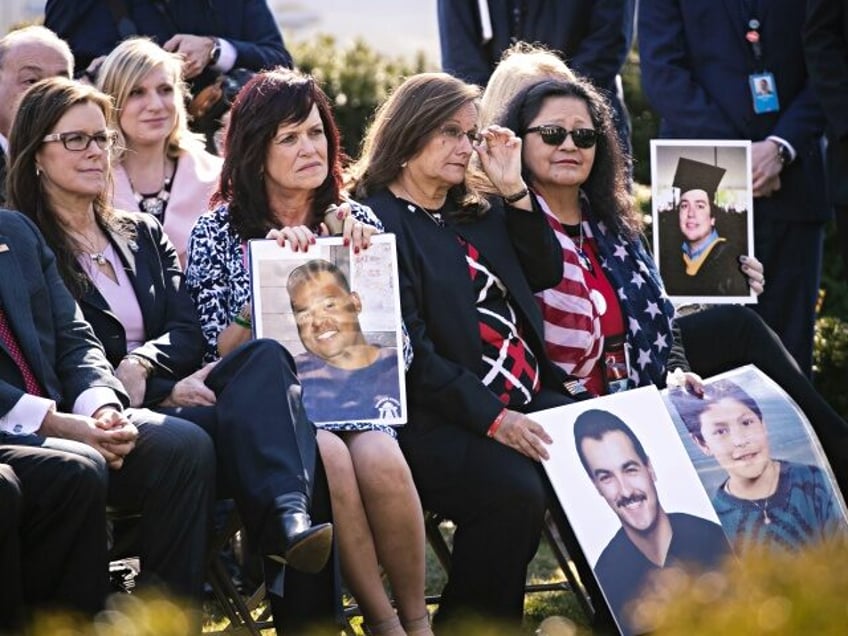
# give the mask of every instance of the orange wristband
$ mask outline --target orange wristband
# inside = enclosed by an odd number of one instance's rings
[[[495,435],[506,416],[507,412],[507,409],[503,409],[494,420],[487,432],[487,437],[493,438]]]

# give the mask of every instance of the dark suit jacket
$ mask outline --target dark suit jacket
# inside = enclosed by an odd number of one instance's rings
[[[34,225],[20,213],[0,209],[0,300],[25,357],[49,398],[55,400],[60,410],[69,412],[78,396],[91,387],[106,387],[115,391],[122,400],[128,401],[121,384],[114,376],[100,344],[85,321],[80,309],[63,283],[57,269],[54,255]],[[23,379],[17,366],[8,353],[4,345],[0,343],[0,417],[12,409],[24,393]]]
[[[606,90],[620,118],[626,119],[626,108],[616,93],[615,81],[625,61],[632,44],[635,0],[574,0],[553,2],[549,0],[492,0],[488,2],[493,31],[492,40],[483,46],[479,8],[476,0],[438,0],[438,16],[442,66],[445,71],[466,81],[485,86],[502,53],[515,40],[541,43],[558,52],[571,68],[592,80],[595,85]]]
[[[650,102],[661,117],[661,136],[668,138],[733,139],[763,140],[770,135],[779,136],[793,145],[799,156],[780,173],[781,189],[771,196],[756,199],[756,213],[775,220],[826,221],[830,214],[825,199],[824,169],[819,145],[824,123],[823,115],[810,86],[803,57],[801,30],[805,15],[805,2],[797,0],[772,0],[759,2],[764,67],[774,73],[781,110],[777,113],[755,115],[747,76],[758,70],[744,32],[750,15],[744,15],[740,0],[650,0],[639,3],[638,27],[643,87]]]
[[[402,314],[413,344],[414,360],[407,374],[411,421],[415,426],[447,422],[484,434],[504,405],[481,381],[477,373],[482,368],[482,347],[472,284],[467,268],[465,250],[456,239],[455,233],[476,247],[507,288],[524,330],[523,336],[540,362],[543,385],[561,391],[563,378],[558,369],[548,362],[544,352],[542,318],[532,290],[549,287],[561,281],[563,264],[561,250],[552,231],[539,210],[532,213],[496,206],[478,221],[438,227],[424,213],[410,211],[407,205],[386,189],[365,200],[397,240]]]
[[[172,19],[160,12],[153,1],[124,0],[129,8],[128,17],[134,21],[139,35],[148,35],[161,44],[177,33],[222,37],[233,44],[238,53],[235,66],[256,71],[280,65],[292,67],[292,59],[285,47],[277,24],[265,0],[172,0],[161,3],[167,5]],[[45,25],[69,43],[74,54],[77,70],[85,69],[95,57],[109,53],[122,39],[106,0],[47,0],[45,8]]]
[[[110,240],[121,260],[132,285],[142,313],[147,341],[133,352],[151,361],[155,369],[148,381],[144,406],[153,406],[168,396],[174,384],[200,367],[204,344],[198,318],[191,298],[181,287],[182,275],[176,250],[162,230],[161,226],[152,216],[139,213],[127,214],[136,235],[133,240],[114,232],[110,233]],[[127,352],[126,334],[124,328],[103,297],[93,285],[79,301],[85,317],[102,343],[111,364],[116,367]]]
[[[828,153],[830,173],[829,183],[834,202],[842,206],[848,205],[848,0],[807,0],[808,14],[804,32],[804,45],[811,82],[824,110],[828,126]]]
[[[611,88],[624,63],[632,41],[634,8],[634,0],[574,0],[569,2],[492,0],[488,2],[493,31],[492,41],[487,45],[483,45],[477,0],[438,0],[438,17],[443,69],[467,81],[485,86],[503,51],[511,45],[513,39],[541,43],[561,53],[564,60],[576,71],[588,77],[599,87]],[[515,17],[514,6],[518,6],[519,18]]]

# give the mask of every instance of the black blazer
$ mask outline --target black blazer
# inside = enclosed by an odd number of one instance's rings
[[[804,31],[805,54],[812,85],[826,115],[828,127],[828,151],[831,193],[834,202],[841,206],[848,205],[848,120],[848,0],[807,0],[807,19]]]
[[[182,288],[183,277],[176,250],[154,217],[139,213],[126,213],[136,236],[130,239],[115,232],[110,233],[110,240],[131,282],[142,313],[147,342],[133,352],[149,360],[155,368],[148,381],[144,405],[152,407],[168,396],[174,384],[200,367],[204,343],[194,305],[189,295]],[[103,345],[110,362],[116,367],[127,353],[126,333],[122,325],[98,290],[92,285],[79,301],[85,316]]]
[[[96,387],[111,388],[125,404],[128,400],[121,384],[114,376],[103,350],[63,282],[57,268],[54,255],[33,223],[19,213],[0,209],[0,301],[25,357],[48,396],[57,402],[60,410],[69,412],[78,396],[85,390]],[[24,393],[22,375],[4,345],[0,342],[0,416],[7,415]]]
[[[458,243],[457,234],[474,245],[507,288],[524,329],[523,336],[540,362],[542,385],[562,391],[563,374],[547,360],[544,350],[542,317],[533,291],[553,286],[561,280],[563,266],[561,250],[551,229],[539,209],[529,212],[501,206],[498,199],[487,214],[475,222],[457,223],[449,221],[447,227],[439,227],[422,212],[384,190],[362,202],[373,209],[386,228],[397,236],[402,313],[414,348],[414,359],[407,376],[411,421],[416,426],[432,421],[449,422],[484,434],[504,405],[481,381],[478,374],[482,367],[482,346],[472,284],[468,274],[464,248]]]

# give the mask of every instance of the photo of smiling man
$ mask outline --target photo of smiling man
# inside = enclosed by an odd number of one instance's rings
[[[752,253],[748,181],[745,170],[748,152],[746,146],[682,146],[665,141],[652,141],[653,191],[655,254],[667,293],[673,300],[721,302],[754,302],[742,269],[741,257]]]
[[[303,399],[307,413],[314,422],[383,419],[396,416],[400,401],[397,348],[368,343],[360,325],[359,316],[363,309],[359,294],[351,290],[347,279],[342,271],[327,259],[313,259],[293,269],[288,277],[286,285],[297,330],[305,351],[295,357],[299,378],[304,388]]]
[[[583,411],[575,420],[573,432],[578,457],[595,488],[618,518],[622,525],[603,550],[594,566],[594,570],[611,610],[624,634],[641,633],[634,624],[627,604],[638,598],[653,574],[668,566],[685,564],[705,569],[717,568],[730,553],[730,548],[721,526],[709,520],[686,513],[665,511],[656,488],[657,476],[642,444],[627,424],[611,412],[597,409]]]

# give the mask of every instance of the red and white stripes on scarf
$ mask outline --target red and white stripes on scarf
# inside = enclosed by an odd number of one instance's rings
[[[542,197],[536,194],[537,199],[562,248],[564,264],[563,278],[557,286],[536,293],[544,320],[544,336],[546,351],[550,359],[569,374],[579,377],[588,376],[602,354],[604,340],[601,331],[600,314],[590,298],[590,292],[584,277],[585,271],[580,263],[574,243]],[[589,223],[582,219],[584,239],[593,238]]]

